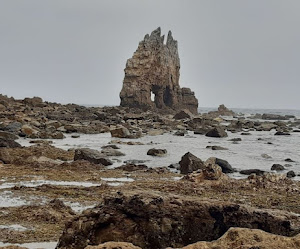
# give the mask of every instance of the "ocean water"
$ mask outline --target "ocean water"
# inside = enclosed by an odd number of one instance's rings
[[[144,160],[146,165],[150,167],[166,167],[171,164],[178,163],[186,152],[190,152],[204,161],[211,157],[217,157],[228,161],[232,166],[238,170],[247,169],[258,169],[270,171],[272,164],[289,164],[282,173],[286,173],[289,170],[294,170],[296,174],[300,172],[300,133],[292,133],[291,136],[274,136],[275,131],[250,131],[251,135],[244,135],[228,132],[228,137],[224,138],[212,138],[201,135],[194,135],[191,131],[184,137],[175,136],[172,132],[157,136],[144,136],[138,139],[118,139],[123,142],[133,141],[142,143],[145,145],[136,145],[118,144],[121,152],[125,153],[125,156],[111,158],[114,163],[110,168],[121,166],[128,160]],[[53,140],[53,145],[66,150],[72,148],[88,148],[101,150],[101,146],[108,144],[117,139],[111,137],[110,133],[104,133],[102,134],[81,134],[79,138],[75,139],[68,135],[64,140]],[[147,151],[152,148],[166,149],[168,153],[163,157],[155,157],[147,155]],[[228,150],[220,150],[214,151],[205,147],[211,146],[216,145],[228,148]],[[30,146],[29,140],[21,138],[18,142],[25,146]],[[236,145],[232,141],[228,141],[233,138],[240,138],[243,140]],[[235,172],[231,177],[240,178],[247,177]],[[290,158],[296,162],[288,163],[283,160]],[[271,158],[265,159],[261,154],[266,154]]]
[[[265,113],[270,114],[287,115],[293,115],[298,118],[300,118],[300,110],[292,109],[264,109],[246,108],[228,108],[238,114],[241,113],[246,115],[257,114],[263,114]],[[212,111],[217,111],[217,106],[216,108],[212,107],[199,107],[198,110],[199,113],[206,113]]]

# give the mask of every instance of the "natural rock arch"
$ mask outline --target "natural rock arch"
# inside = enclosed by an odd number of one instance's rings
[[[180,88],[179,82],[180,72],[180,61],[178,53],[178,48],[177,41],[173,39],[171,31],[169,31],[166,43],[164,45],[164,36],[161,36],[161,30],[158,28],[152,32],[150,36],[147,34],[144,38],[144,40],[140,42],[138,47],[132,58],[128,59],[126,64],[124,81],[123,82],[123,87],[120,94],[121,102],[121,106],[133,107],[145,109],[155,108],[160,109],[189,109],[192,113],[197,113],[198,101],[195,97],[193,92],[188,88]],[[156,96],[153,102],[151,99],[151,92]]]

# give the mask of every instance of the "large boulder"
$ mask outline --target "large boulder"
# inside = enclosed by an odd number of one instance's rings
[[[221,159],[213,157],[212,157],[208,159],[207,160],[205,163],[206,165],[211,164],[215,164],[219,166],[220,166],[220,169],[221,167],[223,173],[232,173],[236,171],[232,168],[232,167],[228,162],[228,161]]]
[[[186,153],[186,154],[182,156],[180,163],[179,161],[180,167],[180,173],[183,174],[187,174],[191,173],[200,169],[204,169],[205,167],[205,165],[203,161],[202,160],[191,153],[189,152]]]
[[[0,147],[13,148],[17,148],[21,147],[21,145],[15,141],[13,140],[9,140],[1,138],[0,139]]]
[[[226,137],[228,136],[225,130],[221,127],[214,127],[214,128],[208,131],[205,136],[210,137]]]
[[[144,40],[140,42],[138,47],[132,58],[128,59],[125,70],[125,75],[121,92],[120,91],[121,106],[146,109],[162,109],[166,110],[171,109],[176,110],[183,109],[187,109],[196,115],[198,111],[198,101],[192,91],[188,88],[181,88],[179,84],[180,68],[180,62],[178,52],[178,46],[177,41],[173,39],[171,31],[169,31],[166,43],[164,43],[164,36],[161,36],[161,29],[159,28],[152,32],[150,36],[147,34],[144,38]],[[155,95],[154,101],[151,98],[151,94]]]
[[[105,166],[111,165],[113,164],[111,160],[110,160],[104,155],[100,152],[99,151],[87,148],[80,148],[82,149],[77,149],[75,150],[74,161],[79,160],[84,160],[97,164],[101,164]]]
[[[231,227],[259,228],[270,233],[287,236],[292,236],[300,232],[300,220],[299,215],[287,212],[262,209],[257,209],[247,206],[214,200],[204,200],[195,196],[172,195],[172,194],[165,195],[150,193],[130,194],[126,195],[120,192],[114,196],[104,197],[104,202],[94,208],[87,210],[66,224],[64,231],[58,242],[57,249],[83,249],[89,245],[97,245],[111,241],[121,241],[128,242],[145,249],[155,248],[159,249],[168,247],[181,248],[186,245],[200,241],[210,241],[218,239],[221,236]]]
[[[112,137],[123,138],[128,138],[130,135],[130,133],[128,129],[122,126],[123,127],[114,128],[116,129],[111,129],[110,132]]]

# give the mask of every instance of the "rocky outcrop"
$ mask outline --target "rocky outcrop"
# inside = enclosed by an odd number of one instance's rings
[[[276,249],[293,249],[300,248],[300,235],[292,237],[281,236],[268,233],[258,229],[236,228],[230,228],[222,237],[215,241],[211,242],[205,242],[203,241],[192,244],[182,248],[183,249],[231,249],[235,248],[244,249],[259,249],[257,248],[265,249],[269,248]],[[123,242],[110,242],[95,246],[89,246],[84,249],[110,249],[114,248],[123,249],[136,249],[140,248],[133,245],[134,244]]]
[[[202,160],[191,153],[189,152],[186,153],[186,154],[182,156],[180,163],[179,161],[180,167],[180,173],[183,174],[187,174],[191,173],[200,169],[204,169],[205,167],[205,165],[203,161]]]
[[[133,107],[145,109],[172,109],[176,110],[181,109],[187,109],[196,115],[198,106],[198,101],[195,97],[193,92],[188,88],[180,88],[179,84],[180,68],[180,64],[177,41],[173,39],[171,31],[169,31],[166,43],[164,45],[164,36],[161,36],[161,29],[159,28],[152,32],[150,36],[147,34],[144,38],[144,40],[140,42],[138,47],[132,58],[127,61],[125,71],[125,75],[123,83],[123,87],[120,93],[121,102],[121,106],[128,107]],[[154,101],[151,100],[151,94],[155,95]]]
[[[105,166],[108,166],[113,164],[113,162],[112,161],[108,159],[106,155],[96,150],[87,148],[81,148],[75,150],[74,161],[81,160],[85,160],[95,164],[101,164]]]
[[[292,249],[300,248],[300,235],[292,237],[288,237],[271,234],[258,229],[236,228],[230,228],[221,238],[215,241],[211,242],[199,242],[182,248],[185,249],[215,249],[219,248],[226,249],[238,248],[243,249]]]
[[[177,248],[181,248],[186,245],[200,241],[211,241],[219,238],[231,227],[259,228],[265,231],[279,235],[292,236],[296,235],[299,231],[300,219],[296,214],[265,209],[257,209],[237,204],[212,200],[206,201],[199,198],[179,195],[174,195],[146,194],[145,192],[133,195],[125,195],[119,192],[116,196],[105,197],[103,204],[87,211],[68,222],[60,239],[57,248],[79,249],[84,248],[89,245],[98,245],[110,241],[120,241],[129,242],[144,249],[153,248],[165,248],[169,246]]]

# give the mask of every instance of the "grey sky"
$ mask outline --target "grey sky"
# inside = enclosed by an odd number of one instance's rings
[[[0,93],[19,98],[27,96],[40,96],[46,100],[66,103],[118,105],[126,60],[131,57],[139,42],[145,35],[160,26],[165,34],[171,29],[174,37],[179,43],[179,53],[181,60],[181,86],[191,87],[198,99],[200,106],[216,106],[221,103],[231,107],[291,108],[300,109],[299,93],[300,89],[300,14],[300,0],[294,0],[150,0],[6,0],[0,0]]]

